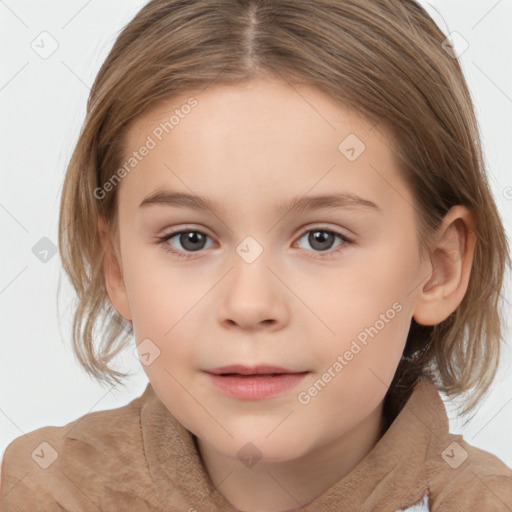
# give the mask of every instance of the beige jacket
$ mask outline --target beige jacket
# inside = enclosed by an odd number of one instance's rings
[[[7,448],[3,457],[0,496],[0,510],[4,512],[25,511],[112,511],[235,512],[233,508],[214,486],[202,463],[193,436],[168,412],[149,382],[143,394],[121,408],[89,413],[62,427],[50,426],[37,429],[14,440]],[[425,511],[442,512],[512,512],[512,470],[494,455],[470,445],[459,435],[451,434],[444,404],[436,388],[430,381],[422,380],[416,386],[408,402],[375,447],[350,473],[312,502],[296,509],[311,512],[358,511],[391,512],[406,510],[413,512]]]

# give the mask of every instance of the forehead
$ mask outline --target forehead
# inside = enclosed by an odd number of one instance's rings
[[[376,123],[368,120],[359,113],[337,102],[318,89],[309,85],[290,84],[273,78],[255,79],[247,83],[213,85],[200,89],[191,90],[178,96],[156,102],[133,122],[126,138],[126,147],[136,146],[147,134],[157,130],[161,124],[166,125],[167,130],[163,127],[165,139],[179,139],[181,133],[184,137],[194,132],[200,127],[204,131],[208,131],[209,138],[225,140],[226,136],[241,137],[245,134],[257,135],[253,142],[264,141],[277,132],[281,135],[278,140],[300,135],[306,130],[313,143],[344,128],[351,129],[361,137],[376,136],[387,140],[390,136],[376,127]],[[326,144],[330,143],[327,137]]]
[[[151,148],[120,185],[126,189],[133,206],[151,192],[164,187],[186,193],[225,199],[245,205],[266,200],[271,201],[310,193],[349,192],[377,199],[381,205],[390,207],[397,199],[413,201],[398,172],[398,160],[390,134],[361,115],[341,105],[314,87],[266,79],[233,85],[215,85],[158,102],[132,123],[125,139],[125,159],[145,145]]]

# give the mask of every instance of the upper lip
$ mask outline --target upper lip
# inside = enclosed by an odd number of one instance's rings
[[[300,371],[288,369],[281,367],[270,365],[263,365],[252,366],[238,365],[233,365],[220,367],[208,370],[206,370],[207,373],[218,374],[231,374],[229,373],[246,375],[263,374],[273,374],[296,373],[303,373],[306,371]]]

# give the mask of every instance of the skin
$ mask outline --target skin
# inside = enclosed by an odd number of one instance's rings
[[[420,250],[414,214],[414,197],[398,172],[391,139],[354,112],[349,111],[313,87],[294,86],[272,79],[258,79],[243,85],[209,87],[156,105],[136,120],[126,138],[126,157],[139,148],[156,127],[193,95],[199,103],[119,184],[119,243],[101,218],[98,224],[106,251],[105,278],[109,298],[117,311],[133,324],[137,344],[148,337],[161,353],[149,366],[143,366],[157,395],[173,415],[197,437],[200,454],[209,475],[225,498],[241,511],[282,511],[309,503],[350,472],[374,446],[381,436],[383,400],[401,359],[411,319],[430,326],[446,319],[460,304],[467,288],[475,244],[472,213],[460,205],[451,209],[440,228],[429,257]],[[244,364],[267,363],[309,373],[298,386],[265,400],[246,400],[230,397],[215,389],[202,370],[235,363]],[[306,404],[298,402],[298,393],[307,390],[349,349],[353,340],[397,303],[402,309]],[[335,192],[353,193],[375,203],[380,209],[335,207],[286,215],[275,206],[296,196],[329,194]],[[139,204],[154,191],[164,189],[211,197],[222,205],[223,213],[160,205],[139,208]],[[207,234],[205,246],[196,241],[199,251],[187,250],[177,237],[162,243],[156,238],[185,228]],[[356,134],[367,148],[353,163],[337,147],[349,134]],[[249,265],[236,251],[237,247],[249,235],[264,249],[261,255]],[[352,241],[348,243],[336,236],[320,250],[307,236],[319,228],[335,230]],[[248,441],[257,447],[262,459],[249,468],[236,455]],[[191,258],[178,258],[164,249],[169,246]]]

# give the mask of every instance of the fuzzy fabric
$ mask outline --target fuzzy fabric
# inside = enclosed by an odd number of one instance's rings
[[[410,507],[406,509],[400,509],[395,512],[430,512],[429,495],[429,491],[427,488],[424,492],[423,497],[416,503]]]
[[[4,512],[25,511],[99,511],[236,512],[234,508],[214,486],[198,453],[194,436],[171,415],[148,383],[142,395],[120,408],[89,413],[62,427],[45,426],[17,438],[7,447],[3,457],[0,496],[0,510]],[[293,510],[312,512],[417,512],[429,510],[433,512],[510,512],[512,508],[512,470],[493,454],[469,445],[460,435],[451,434],[444,404],[434,384],[428,380],[421,380],[392,424],[374,447],[352,471],[316,499]]]

